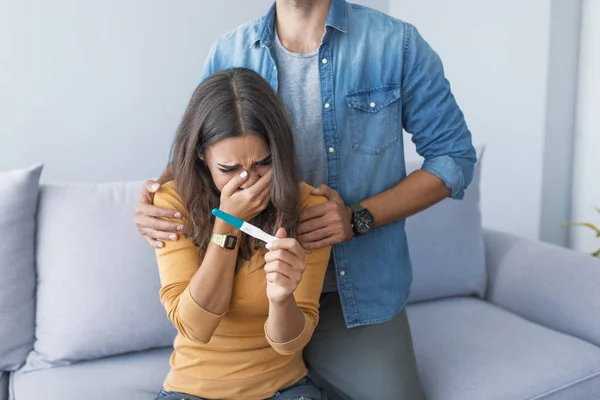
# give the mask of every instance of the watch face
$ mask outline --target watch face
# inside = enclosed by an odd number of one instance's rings
[[[353,220],[356,234],[361,235],[370,232],[374,227],[374,219],[371,213],[366,209],[364,209],[354,213]]]
[[[224,247],[229,250],[231,250],[235,249],[237,244],[238,238],[235,236],[226,236]]]

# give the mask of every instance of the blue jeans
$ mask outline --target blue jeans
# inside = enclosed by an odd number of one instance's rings
[[[320,387],[307,377],[305,377],[290,387],[280,390],[272,397],[266,400],[327,400],[327,397]],[[155,400],[210,400],[199,397],[183,393],[175,392],[168,392],[164,390],[161,390]]]

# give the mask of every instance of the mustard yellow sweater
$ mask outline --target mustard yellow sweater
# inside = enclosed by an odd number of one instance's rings
[[[263,270],[265,250],[261,250],[248,261],[241,264],[234,280],[232,296],[228,311],[222,315],[215,315],[199,306],[192,297],[189,290],[189,283],[202,261],[198,248],[194,246],[191,238],[181,237],[176,241],[167,241],[164,247],[156,250],[161,283],[160,298],[170,319],[178,331],[170,361],[171,369],[164,383],[165,390],[181,392],[212,399],[263,399],[273,396],[276,391],[291,385],[306,375],[307,371],[302,358],[302,350],[310,339],[318,321],[318,310],[323,281],[330,254],[330,248],[316,250],[306,255],[306,270],[294,296],[305,317],[304,329],[298,337],[287,343],[274,343],[266,334],[264,327],[268,314],[269,303],[266,294],[266,278]],[[154,202],[156,206],[184,211],[176,191],[175,182],[169,182],[155,195]],[[307,208],[325,201],[322,197],[311,196],[311,186],[301,183],[302,209]]]

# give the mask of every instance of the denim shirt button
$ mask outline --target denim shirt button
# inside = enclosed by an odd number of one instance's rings
[[[330,104],[329,103],[325,103],[324,106],[326,109],[330,108]]]
[[[370,105],[371,108],[375,108],[376,107],[376,103],[375,102],[371,102]]]
[[[340,276],[345,276],[345,271],[340,271]]]
[[[323,58],[322,61],[323,64],[327,64],[328,60],[325,58]]]

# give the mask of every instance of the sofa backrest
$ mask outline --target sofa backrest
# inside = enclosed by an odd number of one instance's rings
[[[34,339],[35,291],[35,267],[34,263],[35,245],[35,219],[38,195],[39,179],[42,169],[41,164],[27,169],[0,173],[0,230],[2,239],[0,241],[0,370],[14,370],[24,363],[26,357],[32,347]]]
[[[480,190],[481,162],[483,155],[483,148],[478,153],[478,162],[475,167],[474,177],[462,200],[447,199],[428,209],[407,219],[406,228],[410,254],[413,266],[413,282],[409,299],[411,303],[448,297],[476,295],[482,297],[485,292],[487,280],[480,206]],[[421,167],[422,161],[407,161],[407,174]]]

